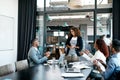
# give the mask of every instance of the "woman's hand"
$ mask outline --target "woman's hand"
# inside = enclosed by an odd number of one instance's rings
[[[59,51],[60,55],[65,53],[65,52],[64,48],[59,48]]]
[[[83,55],[85,53],[82,51],[78,54]]]
[[[90,52],[89,50],[85,49],[84,52],[85,53],[88,55]]]
[[[93,64],[97,66],[98,65],[98,61],[96,59],[95,61],[94,59]]]
[[[74,48],[75,48],[75,46],[71,46],[67,45],[67,47],[71,49]]]
[[[94,60],[93,63],[97,68],[99,72],[102,72],[102,69],[100,67],[100,62],[98,60]]]
[[[77,45],[75,48],[79,49],[79,47]]]
[[[107,66],[102,60],[98,59],[96,60],[99,61],[106,69]]]
[[[70,46],[71,49],[75,48],[75,46]]]

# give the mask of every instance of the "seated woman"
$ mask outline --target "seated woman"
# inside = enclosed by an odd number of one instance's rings
[[[108,48],[104,41],[101,39],[97,39],[94,45],[94,47],[96,50],[95,54],[93,55],[87,50],[84,51],[79,54],[84,56],[84,54],[88,54],[86,55],[89,56],[92,63],[93,61],[93,64],[96,60],[99,61],[99,65],[100,64],[103,71],[105,71],[105,69],[104,65],[102,67],[101,63],[102,61],[102,64],[106,64],[106,58],[108,57],[109,53]]]
[[[102,76],[104,77],[104,80],[120,80],[120,77],[117,76],[120,76],[120,40],[115,39],[115,40],[112,41],[111,47],[111,51],[112,55],[110,57],[109,61],[107,62],[107,66],[105,71],[102,71],[100,67],[97,62],[96,60],[96,63],[95,63]]]
[[[87,50],[84,51],[79,54],[83,55],[84,58],[85,54],[87,57],[88,55],[90,59],[89,59],[93,64],[95,67],[94,66],[95,70],[94,68],[89,76],[89,78],[94,78],[96,80],[101,80],[102,79],[102,75],[100,73],[97,68],[96,63],[96,61],[102,71],[105,71],[106,63],[106,58],[108,57],[109,53],[108,48],[104,41],[101,39],[97,39],[94,44],[94,47],[96,50],[95,54],[93,55]]]

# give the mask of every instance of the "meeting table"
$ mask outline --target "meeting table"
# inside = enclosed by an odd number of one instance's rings
[[[66,69],[65,67],[59,67],[61,66],[54,64],[56,65],[45,64],[41,64],[33,67],[31,67],[27,69],[12,73],[8,75],[1,77],[0,76],[0,80],[86,80],[90,73],[92,69],[91,65],[90,68],[81,69],[81,71],[80,69],[81,73],[85,76],[73,77],[66,77],[61,74],[65,73]],[[84,61],[83,63],[87,63],[89,66],[90,63],[88,63],[86,62],[88,61]]]

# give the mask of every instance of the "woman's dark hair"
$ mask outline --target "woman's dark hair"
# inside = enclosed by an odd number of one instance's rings
[[[105,42],[103,42],[105,41],[101,39],[97,39],[96,42],[96,44],[99,50],[104,54],[106,58],[110,55],[109,54],[108,48]]]
[[[75,27],[71,27],[70,30],[73,30],[75,32],[75,36],[81,36],[80,30],[79,29]],[[69,36],[69,37],[73,36],[70,31]]]
[[[116,50],[114,51],[119,52],[120,50],[120,40],[114,39],[112,42],[112,47]]]

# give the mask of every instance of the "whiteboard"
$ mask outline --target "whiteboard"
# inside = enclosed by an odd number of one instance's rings
[[[0,15],[0,51],[3,50],[9,50],[13,49],[13,48],[14,43],[13,45],[14,40],[13,42],[14,38],[14,18],[13,17],[3,16],[5,15]]]

